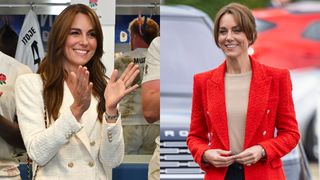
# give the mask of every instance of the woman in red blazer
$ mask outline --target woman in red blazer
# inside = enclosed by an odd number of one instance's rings
[[[280,158],[291,151],[298,143],[300,136],[296,119],[292,97],[292,86],[289,71],[266,66],[259,63],[252,57],[248,55],[248,47],[254,43],[257,35],[254,17],[248,8],[240,4],[232,3],[220,9],[216,17],[214,29],[215,42],[222,50],[226,56],[225,62],[215,69],[194,76],[193,100],[190,130],[187,140],[188,146],[195,160],[205,172],[205,180],[243,180],[264,180],[276,180],[285,178]]]

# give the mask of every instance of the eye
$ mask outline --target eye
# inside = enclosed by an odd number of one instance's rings
[[[237,28],[233,29],[233,32],[238,33],[242,32],[241,28]]]
[[[75,36],[81,34],[77,31],[72,30],[71,32],[70,30],[70,35],[71,35]]]
[[[219,34],[223,34],[221,35],[226,34],[227,31],[223,29],[220,29],[219,32]]]
[[[95,31],[91,31],[93,32],[89,32],[88,35],[90,37],[91,37],[95,38],[97,34],[96,33]]]

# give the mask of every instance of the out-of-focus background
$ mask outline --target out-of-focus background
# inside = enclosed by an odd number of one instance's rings
[[[236,1],[226,0],[187,0],[183,1],[177,0],[163,0],[160,8],[161,18],[161,107],[161,179],[201,179],[202,173],[192,159],[184,142],[189,128],[192,86],[192,76],[197,73],[214,68],[224,60],[224,55],[215,45],[212,34],[213,22],[216,13],[223,6],[231,2],[239,2],[252,9],[257,22],[258,38],[254,45],[249,50],[249,54],[256,57],[261,63],[277,67],[290,69],[293,86],[293,97],[301,138],[299,146],[289,154],[282,159],[286,173],[287,179],[319,179],[319,165],[318,161],[319,151],[319,122],[316,109],[320,109],[320,98],[319,94],[320,78],[320,1],[260,0],[240,0]]]

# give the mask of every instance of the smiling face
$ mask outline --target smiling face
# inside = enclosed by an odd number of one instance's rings
[[[71,26],[68,36],[64,45],[64,56],[65,58],[63,62],[64,68],[66,70],[69,72],[74,71],[78,68],[79,65],[84,65],[88,63],[95,53],[97,45],[96,33],[92,24],[92,23],[87,15],[80,13],[78,13],[75,17]]]
[[[218,42],[220,47],[228,59],[229,58],[237,58],[241,56],[248,56],[248,50],[249,42],[246,36],[241,27],[236,21],[233,15],[231,14],[226,13],[221,17],[219,25],[218,36]]]

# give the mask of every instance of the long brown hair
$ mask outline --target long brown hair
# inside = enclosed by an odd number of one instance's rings
[[[50,123],[51,117],[55,120],[58,118],[63,99],[63,95],[64,81],[67,74],[63,67],[64,51],[64,45],[69,34],[72,23],[76,15],[80,13],[87,15],[90,19],[96,33],[97,47],[95,53],[88,63],[85,65],[90,73],[90,81],[93,82],[93,96],[98,99],[97,111],[99,120],[102,121],[102,116],[105,110],[104,90],[106,86],[106,79],[105,72],[106,70],[101,60],[103,53],[103,33],[99,19],[93,10],[85,5],[79,4],[75,4],[69,6],[61,12],[59,16],[57,16],[50,32],[48,42],[48,50],[47,54],[41,63],[38,72],[40,74],[43,81],[43,97]]]

